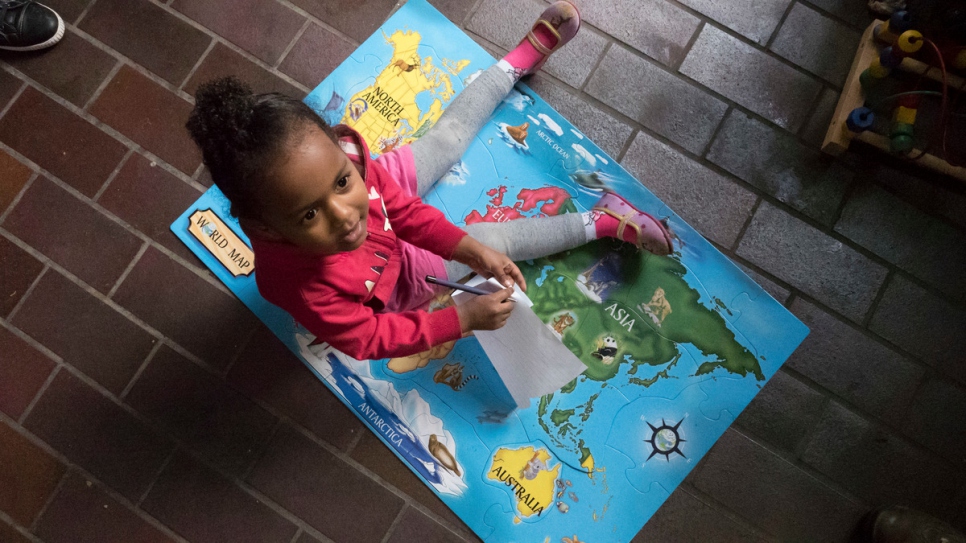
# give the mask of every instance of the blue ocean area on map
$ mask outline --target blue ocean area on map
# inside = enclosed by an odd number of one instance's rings
[[[677,237],[673,254],[661,258],[615,241],[599,241],[562,254],[520,263],[536,315],[587,366],[583,374],[554,393],[532,399],[529,407],[519,409],[474,336],[435,347],[430,351],[388,360],[355,360],[327,346],[258,294],[253,274],[239,274],[205,237],[224,227],[248,242],[218,188],[211,188],[172,225],[172,230],[318,377],[482,539],[495,542],[556,542],[575,537],[588,542],[630,541],[807,335],[808,329],[647,189],[648,179],[636,179],[527,86],[519,83],[476,137],[466,153],[425,199],[458,225],[483,221],[534,220],[541,216],[588,211],[607,189],[616,191],[643,210],[665,218]],[[431,126],[459,92],[495,60],[424,0],[409,0],[304,100],[331,124],[347,124],[364,136],[375,156],[415,140]],[[201,225],[197,213],[210,211],[224,226]],[[431,311],[454,303],[446,293],[432,301]]]

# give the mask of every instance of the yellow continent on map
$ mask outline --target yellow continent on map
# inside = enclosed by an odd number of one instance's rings
[[[349,99],[341,122],[357,130],[368,143],[371,151],[376,154],[381,154],[414,140],[437,121],[443,111],[444,105],[452,99],[454,92],[449,74],[456,75],[469,64],[468,60],[439,59],[445,70],[433,65],[433,57],[419,57],[418,51],[422,35],[412,30],[397,30],[390,36],[383,34],[387,43],[393,47],[393,54],[383,71],[377,76],[374,83],[354,95]],[[421,111],[416,102],[417,95],[428,90],[434,99],[428,109]]]
[[[531,445],[518,449],[499,448],[494,455],[492,465],[487,474],[487,478],[504,484],[511,489],[515,498],[517,511],[524,517],[529,517],[535,514],[540,515],[553,501],[554,484],[559,474],[560,467],[559,463],[550,469],[548,464],[552,458],[546,449],[537,449]]]

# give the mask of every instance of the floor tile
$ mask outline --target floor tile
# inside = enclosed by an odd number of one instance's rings
[[[727,105],[698,88],[678,78],[620,46],[615,45],[610,48],[586,86],[587,93],[659,134],[668,138],[694,153],[701,153],[727,110]],[[648,85],[642,85],[641,81],[647,81]]]
[[[297,527],[231,481],[182,453],[177,453],[164,469],[141,505],[144,510],[193,543],[245,543],[289,541],[294,537]]]
[[[885,163],[870,156],[861,164],[865,173],[863,177],[882,187],[905,202],[933,215],[937,216],[958,226],[962,229],[966,229],[966,191],[963,184],[953,179],[910,164],[900,164],[898,168],[894,163]]]
[[[8,51],[0,53],[0,59],[15,67],[42,85],[79,107],[84,105],[118,62],[114,57],[73,32],[69,30],[55,47],[39,51],[25,53]]]
[[[78,27],[177,87],[181,83],[212,41],[210,37],[163,8],[147,0],[98,0],[88,12]]]
[[[784,305],[790,294],[789,290],[779,285],[770,279],[746,266],[738,262],[734,262],[738,267],[757,283],[770,295],[776,300]]]
[[[174,541],[137,514],[127,505],[119,502],[97,484],[76,472],[71,472],[39,520],[35,533],[47,543],[74,543],[80,541],[96,541],[100,543],[164,543]]]
[[[640,543],[656,541],[675,542],[696,542],[709,540],[712,534],[715,543],[763,543],[763,541],[741,524],[725,515],[720,509],[707,505],[689,493],[682,487],[678,487],[644,526],[631,543]]]
[[[312,22],[277,68],[309,88],[313,89],[353,52],[357,46],[339,35]]]
[[[0,541],[4,541],[6,543],[32,543],[32,539],[29,538],[11,524],[7,524],[3,519],[0,519]]]
[[[701,22],[698,18],[672,3],[661,0],[581,0],[575,2],[580,11],[581,19],[661,63],[669,66],[678,64],[685,56],[685,48]]]
[[[513,0],[507,1],[485,0],[479,7],[469,22],[467,28],[490,41],[503,50],[508,51],[514,48],[524,37],[546,6],[532,0]],[[581,86],[606,46],[606,39],[594,32],[582,30],[567,44],[549,58],[541,70],[557,77],[575,87]]]
[[[797,219],[766,202],[759,207],[737,250],[737,254],[763,269],[841,313],[851,320],[860,322],[867,313],[886,276],[886,269],[837,240]]]
[[[231,49],[225,45],[218,43],[208,54],[202,63],[184,86],[185,91],[193,95],[200,84],[219,78],[227,76],[235,76],[250,86],[255,93],[277,92],[300,99],[304,93],[294,86]],[[320,51],[316,51],[317,56],[322,57],[328,55],[323,55]]]
[[[727,247],[731,247],[750,215],[758,196],[720,174],[709,169],[643,132],[639,132],[623,158],[622,165],[650,190],[703,235]],[[663,215],[663,210],[647,210],[652,214]]]
[[[869,329],[885,339],[903,348],[953,379],[966,383],[966,367],[963,363],[962,353],[966,352],[966,336],[962,332],[966,327],[966,311],[955,305],[926,291],[901,275],[896,275],[890,282],[869,324]]]
[[[851,195],[835,227],[836,231],[956,299],[966,299],[966,275],[962,273],[966,266],[966,233],[944,221],[931,217],[877,186],[870,183],[860,185]]]
[[[796,3],[783,23],[775,40],[770,46],[771,50],[816,75],[837,86],[841,86],[848,74],[860,37],[859,32],[820,13],[801,3]]]
[[[379,541],[387,531],[403,506],[402,500],[377,483],[293,430],[283,427],[275,436],[265,453],[247,479],[251,485],[333,540],[348,543]]]
[[[966,413],[966,387],[954,383],[946,379],[929,379],[918,391],[915,398],[909,408],[903,426],[908,436],[915,441],[922,444],[957,465],[962,465],[966,460],[966,427],[963,423],[961,414]]]
[[[824,224],[830,225],[853,178],[852,172],[828,156],[806,148],[789,133],[771,126],[734,109],[725,121],[707,155],[708,159],[761,190]]]
[[[42,270],[44,265],[28,253],[4,237],[0,236],[0,260],[3,264],[0,268],[0,317],[7,317]]]
[[[19,97],[8,112],[0,120],[0,140],[87,196],[93,196],[113,171],[128,149],[123,144],[35,89],[29,86]]]
[[[718,441],[707,455],[695,481],[697,488],[725,504],[734,512],[768,533],[773,534],[780,540],[795,540],[804,533],[818,541],[844,541],[866,509],[734,430],[728,430]]]
[[[66,370],[61,369],[23,423],[26,428],[65,456],[71,462],[86,470],[129,500],[136,501],[147,488],[172,450],[173,444],[167,439],[160,436],[128,412]]]
[[[30,525],[55,489],[65,472],[65,468],[58,460],[22,435],[4,421],[0,421],[0,479],[4,484],[0,485],[0,510],[22,526]]]
[[[24,82],[15,76],[3,70],[0,70],[0,110],[2,110],[9,102],[17,92],[24,84]]]
[[[351,455],[352,459],[356,461],[408,496],[445,520],[454,528],[461,531],[465,534],[472,534],[471,530],[443,502],[424,482],[420,479],[384,444],[372,433],[367,431],[362,437],[354,448]]]
[[[90,109],[93,115],[188,175],[193,174],[202,160],[200,152],[190,138],[184,125],[192,108],[190,103],[169,91],[132,68],[125,66],[114,77]]]
[[[234,296],[226,294],[180,264],[154,248],[149,248],[135,266],[115,294],[114,300],[145,322],[218,369],[224,368],[232,359],[255,324],[255,317]]]
[[[780,370],[773,376],[736,420],[736,424],[760,439],[779,449],[794,452],[821,415],[826,402],[826,396],[804,384]]]
[[[924,375],[923,368],[903,355],[888,348],[811,304],[799,298],[791,305],[791,310],[812,332],[785,364],[872,415],[891,421],[905,412]]]
[[[36,395],[55,367],[55,363],[28,343],[0,325],[0,352],[5,353],[0,360],[0,411],[13,419],[18,419]]]
[[[386,543],[408,543],[416,541],[423,543],[463,543],[463,539],[412,507],[408,507],[404,512],[401,519],[395,526],[391,535]]]
[[[222,381],[167,347],[163,345],[143,371],[124,401],[149,419],[158,422],[188,447],[227,472],[240,473],[251,463],[269,437],[277,419],[246,397],[233,390]]]
[[[91,0],[45,0],[44,4],[57,12],[65,22],[71,23],[75,23],[77,19],[85,8],[90,4]]]
[[[764,46],[774,32],[792,0],[733,0],[729,2],[721,2],[714,0],[681,0],[681,3],[704,14],[714,21],[723,25]]]
[[[175,0],[170,6],[272,66],[292,40],[305,21],[304,17],[285,5],[274,0]]]
[[[4,181],[0,186],[0,215],[6,210],[33,174],[33,171],[4,150],[0,149],[0,178]]]
[[[264,325],[259,323],[227,376],[228,383],[248,396],[265,403],[339,449],[346,450],[355,440],[359,432],[367,432],[362,424],[320,380]]]
[[[782,63],[763,52],[711,26],[706,24],[680,69],[681,73],[787,129],[797,131],[807,118],[812,104],[820,89],[820,84],[815,80]]]
[[[31,185],[3,223],[4,228],[48,257],[102,293],[106,293],[110,290],[133,259],[143,244],[142,240],[95,209],[45,177],[38,177]],[[51,220],[51,210],[56,210],[57,215],[71,220]]]
[[[337,0],[292,0],[293,4],[303,9],[328,25],[341,32],[357,42],[361,42],[368,38],[389,16],[396,4],[396,0],[362,0],[352,9],[346,9],[344,2]]]
[[[941,517],[948,515],[947,506],[965,479],[939,458],[914,447],[887,431],[870,423],[845,407],[833,402],[829,405],[808,446],[801,456],[802,460],[862,499],[867,499],[875,505],[904,504]]]
[[[462,21],[464,20],[474,6],[471,3],[464,0],[429,0],[429,3],[432,5],[457,26],[461,26]]]
[[[811,148],[820,149],[825,139],[831,120],[840,97],[840,93],[827,87],[822,90],[821,96],[809,119],[802,128],[801,136]]]
[[[864,31],[875,18],[868,10],[867,3],[857,2],[850,0],[808,0],[810,4],[842,19],[858,30]],[[880,15],[876,17],[882,20],[883,16]]]
[[[579,130],[611,157],[615,157],[619,155],[633,131],[632,127],[582,98],[573,94],[543,75],[538,73],[525,82],[552,107],[572,123]]]
[[[203,193],[184,182],[142,155],[134,152],[100,197],[97,203],[138,230],[188,261],[195,261],[193,253],[171,232],[170,225]]]

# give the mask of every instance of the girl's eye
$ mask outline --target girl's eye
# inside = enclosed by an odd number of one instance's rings
[[[349,182],[349,176],[344,176],[337,181],[337,187],[341,189],[341,188],[345,188],[348,186]]]
[[[303,218],[303,220],[308,221],[312,220],[317,214],[317,210],[316,209],[312,209],[308,211],[307,211]]]

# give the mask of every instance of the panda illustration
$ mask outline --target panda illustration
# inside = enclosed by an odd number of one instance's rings
[[[592,353],[592,356],[601,360],[606,365],[612,364],[617,353],[618,349],[617,340],[611,335],[607,335],[602,340],[598,340],[597,344],[598,346],[597,350]]]

